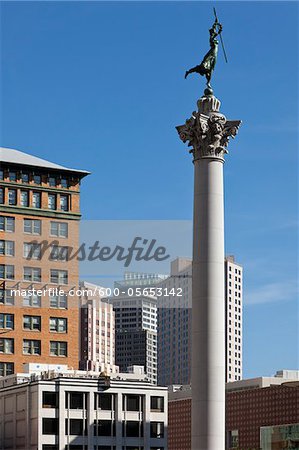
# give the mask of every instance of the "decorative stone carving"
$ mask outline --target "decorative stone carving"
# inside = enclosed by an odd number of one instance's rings
[[[187,119],[185,124],[176,127],[179,134],[180,138],[184,143],[188,142],[188,146],[193,148],[189,152],[193,154],[193,161],[203,158],[216,158],[224,161],[224,154],[228,153],[227,148],[230,138],[234,138],[237,134],[241,121],[237,120],[231,121],[226,119],[224,115],[219,112],[220,102],[215,96],[207,96],[201,98],[198,102],[198,112],[194,111],[190,119]]]

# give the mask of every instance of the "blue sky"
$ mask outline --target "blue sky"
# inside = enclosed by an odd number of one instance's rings
[[[90,170],[93,174],[82,182],[82,212],[84,219],[192,219],[193,169],[190,156],[176,134],[175,126],[183,123],[194,109],[204,87],[204,79],[194,75],[184,80],[185,70],[199,63],[208,48],[208,29],[212,22],[212,2],[1,2],[1,145],[22,150],[61,164]],[[244,314],[244,376],[268,375],[281,368],[296,368],[298,364],[297,250],[298,150],[297,130],[298,118],[298,3],[291,2],[216,2],[219,17],[223,23],[223,35],[229,60],[227,65],[220,51],[213,82],[214,92],[222,100],[222,111],[230,118],[242,119],[243,124],[237,139],[231,143],[225,166],[226,238],[226,253],[235,255],[244,268],[245,301]]]

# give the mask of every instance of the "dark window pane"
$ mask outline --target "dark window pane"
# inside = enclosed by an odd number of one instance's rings
[[[151,422],[150,425],[150,437],[153,438],[163,438],[164,436],[164,423],[162,422]]]
[[[113,422],[110,420],[97,420],[99,421],[94,421],[94,435],[97,436],[115,436],[115,422]]]
[[[58,406],[58,393],[56,392],[49,392],[45,391],[44,393],[43,391],[43,408],[57,408]]]
[[[43,418],[42,426],[42,430],[43,434],[52,435],[58,435],[58,419],[54,418]]]
[[[83,421],[85,420],[79,419],[66,419],[65,422],[65,430],[66,434],[73,435],[82,436],[87,434],[87,429],[86,422]]]
[[[66,393],[66,408],[73,409],[82,409],[87,408],[87,393],[67,392]],[[84,403],[84,397],[85,399],[85,406]]]
[[[142,437],[143,435],[143,424],[142,422],[132,421],[127,421],[125,424],[125,436],[128,437]]]
[[[123,410],[132,411],[139,411],[141,407],[141,411],[142,409],[142,397],[138,395],[129,394],[123,397],[123,402],[126,401],[126,410],[125,408],[125,404],[123,404]]]
[[[99,404],[95,405],[95,409],[107,410],[111,411],[112,410],[113,400],[113,395],[111,394],[98,394],[98,396],[95,396],[95,400],[97,399]]]
[[[164,412],[164,397],[152,396],[151,399],[151,411],[155,411]]]

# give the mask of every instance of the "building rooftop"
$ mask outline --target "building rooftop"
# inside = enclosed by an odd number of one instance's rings
[[[91,173],[90,172],[83,170],[74,169],[65,167],[51,162],[29,154],[23,152],[15,149],[6,148],[4,147],[0,147],[0,162],[6,162],[4,163],[23,165],[27,166],[32,167],[46,168],[54,170],[75,173],[83,177]]]
[[[137,383],[149,388],[156,388],[157,386],[151,383],[146,376],[143,366],[131,366],[128,373],[111,373],[109,374],[92,371],[78,370],[69,370],[67,365],[53,365],[45,364],[29,363],[24,366],[25,372],[0,377],[0,390],[11,386],[38,381],[42,381],[62,379],[72,379],[81,382],[92,382],[103,383],[110,386],[121,384],[132,384]],[[167,387],[159,387],[159,389],[167,390]]]
[[[299,370],[284,370],[286,369],[277,371],[275,375],[271,377],[260,377],[242,380],[231,382],[226,383],[226,392],[232,392],[248,390],[273,386],[286,385],[292,387],[298,385],[299,379]],[[168,386],[169,398],[170,401],[186,399],[190,399],[192,396],[192,392],[191,385],[172,385]]]

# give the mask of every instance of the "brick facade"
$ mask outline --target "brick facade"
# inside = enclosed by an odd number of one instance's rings
[[[80,193],[79,188],[80,180],[86,173],[77,171],[54,169],[43,167],[33,167],[29,165],[4,162],[1,166],[0,188],[3,194],[3,201],[0,205],[0,219],[10,218],[14,219],[14,230],[4,230],[3,225],[0,234],[0,242],[14,242],[14,255],[0,254],[0,266],[14,266],[14,279],[5,275],[0,278],[0,289],[3,297],[5,290],[16,289],[24,290],[58,288],[67,293],[73,288],[78,286],[78,262],[76,258],[69,260],[54,260],[49,257],[53,247],[47,249],[38,259],[27,259],[24,254],[24,244],[47,242],[68,248],[68,252],[72,249],[77,249],[79,242],[79,221],[80,217],[79,200]],[[3,351],[3,340],[0,345],[0,367],[3,375],[13,372],[22,372],[24,363],[66,364],[74,369],[78,368],[79,356],[79,299],[75,296],[67,296],[67,307],[54,307],[50,303],[49,295],[40,297],[40,304],[33,306],[29,306],[22,297],[16,295],[13,302],[0,301],[0,314],[6,314],[13,315],[13,326],[7,327],[0,324],[0,339],[13,340],[13,352]],[[40,354],[24,354],[24,340],[33,341],[39,341]],[[67,236],[51,236],[51,226],[53,222],[66,224],[67,230]],[[25,223],[26,219],[39,220],[41,228],[40,233],[29,233],[25,231]],[[33,281],[25,280],[24,267],[41,270],[41,278]],[[35,317],[39,322],[39,329],[29,329],[24,327],[25,316]],[[51,276],[51,270],[67,271],[67,279],[62,283],[53,281],[53,271]],[[66,356],[53,356],[53,345],[60,346],[60,342],[66,350]],[[66,329],[58,331],[50,330],[50,317],[54,322],[59,320]],[[40,207],[35,207],[33,193],[40,193]],[[21,196],[24,191],[28,193],[28,206],[22,204]],[[10,191],[16,191],[15,205],[9,199]],[[52,194],[55,201],[54,209],[49,207],[49,198]],[[61,206],[61,199],[63,195],[66,200],[66,207]],[[41,176],[40,183],[36,182],[35,175]],[[24,180],[23,176],[24,172],[29,177]],[[9,365],[2,363],[13,363],[13,366]],[[58,352],[64,353],[64,349]],[[50,354],[50,344],[52,349]]]
[[[234,430],[238,430],[238,442],[237,446],[231,446],[228,441],[226,449],[243,450],[260,450],[260,428],[267,426],[299,424],[299,386],[298,382],[289,382],[281,385],[240,390],[226,393],[226,434]],[[191,450],[191,398],[181,398],[169,402],[169,409],[168,450]],[[275,449],[284,448],[277,446]]]

